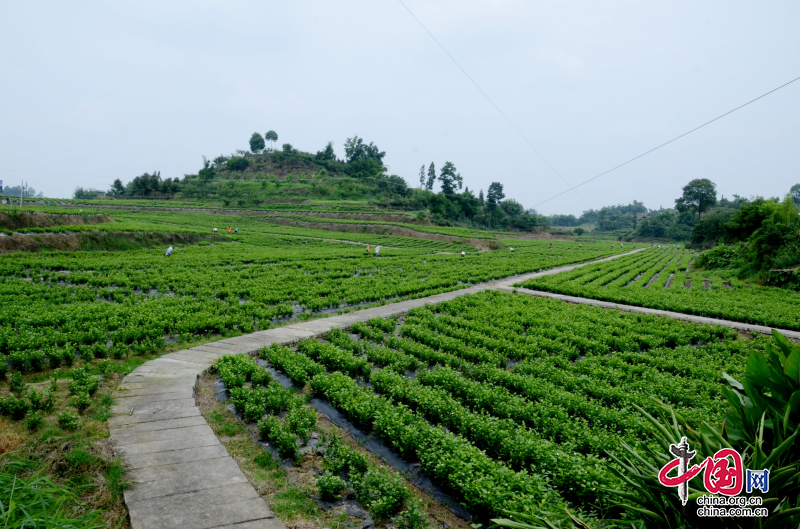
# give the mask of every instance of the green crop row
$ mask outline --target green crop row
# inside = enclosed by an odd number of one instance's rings
[[[627,256],[608,262],[591,265],[572,272],[531,279],[518,285],[530,289],[659,309],[793,330],[800,330],[800,292],[773,287],[746,285],[725,274],[699,272],[690,274],[686,272],[691,256],[687,251],[669,247],[661,249],[649,249],[645,252],[659,252],[666,255],[667,259],[644,261],[634,256]],[[709,279],[710,289],[704,288],[704,279]],[[687,289],[687,278],[691,278],[691,287]]]

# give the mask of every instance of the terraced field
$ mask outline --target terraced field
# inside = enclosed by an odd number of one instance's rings
[[[514,252],[476,252],[465,245],[411,238],[342,234],[272,226],[256,220],[208,214],[126,211],[113,214],[116,221],[94,226],[58,227],[103,233],[124,230],[148,232],[210,232],[212,226],[224,227],[226,220],[241,230],[218,244],[178,247],[170,258],[164,258],[163,248],[120,252],[67,252],[17,253],[0,256],[0,351],[10,359],[12,369],[39,370],[71,362],[76,353],[86,358],[123,357],[131,353],[158,352],[175,340],[186,341],[215,334],[232,335],[252,332],[289,320],[362,307],[366,305],[427,296],[522,273],[600,258],[614,253],[608,245],[576,248],[570,243],[539,243]],[[389,246],[376,258],[363,246],[308,237],[309,233]],[[455,253],[469,248],[465,258]],[[284,233],[264,235],[266,230]]]
[[[660,248],[649,248],[643,252],[606,263],[595,264],[568,273],[533,279],[518,285],[530,289],[659,309],[793,330],[800,330],[800,293],[784,289],[746,284],[730,275],[702,271],[694,272],[687,271],[692,255],[686,250],[676,246],[667,246]]]

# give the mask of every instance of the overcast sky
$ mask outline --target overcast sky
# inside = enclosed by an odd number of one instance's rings
[[[7,2],[0,9],[0,156],[0,180],[16,186],[22,178],[50,197],[69,197],[76,185],[106,189],[115,177],[127,181],[144,172],[160,170],[163,178],[198,172],[204,155],[211,157],[247,148],[250,134],[274,129],[282,142],[314,153],[331,140],[341,157],[345,138],[356,134],[384,149],[389,170],[416,186],[421,164],[454,162],[470,190],[486,189],[493,180],[504,183],[507,195],[530,207],[591,177],[799,76],[800,2],[689,1],[626,1],[402,0],[561,176],[547,165],[436,44],[398,0],[298,1],[291,2],[138,0],[106,2]],[[673,204],[683,185],[693,178],[711,178],[721,194],[782,196],[800,177],[800,81],[615,172],[538,207],[539,212],[580,214],[585,209],[639,200],[652,209]]]

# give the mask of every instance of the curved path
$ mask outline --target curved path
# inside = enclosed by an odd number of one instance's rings
[[[274,516],[205,421],[195,403],[194,396],[196,380],[223,355],[254,352],[273,343],[288,344],[307,338],[321,336],[335,328],[346,328],[374,317],[390,317],[427,304],[444,302],[463,295],[489,290],[514,291],[578,303],[657,314],[700,323],[716,323],[736,328],[769,332],[756,326],[654,310],[512,288],[513,284],[533,278],[562,272],[629,254],[618,254],[604,259],[518,276],[424,298],[395,303],[342,315],[289,325],[223,340],[165,355],[144,364],[125,377],[118,389],[109,428],[116,452],[123,456],[128,469],[127,476],[133,485],[124,494],[133,529],[188,528],[284,529],[283,523]],[[788,336],[799,337],[800,333],[782,331]]]

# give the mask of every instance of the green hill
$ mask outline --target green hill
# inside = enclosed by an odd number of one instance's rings
[[[370,216],[351,220],[387,221],[479,230],[533,231],[548,224],[546,218],[526,209],[513,199],[505,199],[501,182],[492,183],[485,198],[482,189],[477,196],[465,186],[454,164],[446,162],[438,173],[433,163],[421,169],[422,185],[414,189],[400,176],[389,174],[383,162],[385,152],[356,136],[345,141],[346,159],[337,158],[330,143],[315,154],[297,150],[287,143],[279,150],[238,151],[232,155],[206,159],[196,174],[188,174],[181,178],[162,178],[159,171],[142,174],[125,183],[117,179],[104,197],[95,190],[76,189],[75,198],[83,203],[111,205],[172,207],[205,209],[214,208],[281,211],[296,213],[364,214]],[[443,190],[435,193],[431,190],[436,181]],[[388,213],[396,218],[384,218]]]

